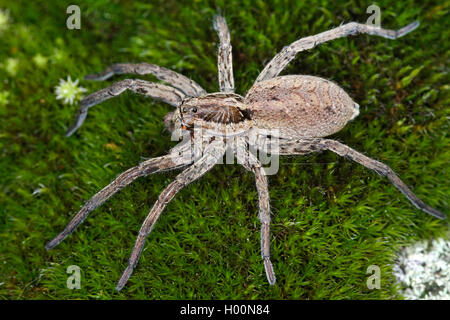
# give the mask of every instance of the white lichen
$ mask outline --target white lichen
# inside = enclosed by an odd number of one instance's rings
[[[60,81],[59,85],[55,87],[55,92],[57,96],[56,98],[62,100],[64,104],[72,104],[76,101],[81,99],[83,95],[84,94],[82,93],[87,91],[87,89],[80,87],[78,87],[78,79],[74,81],[72,81],[70,76],[69,75],[67,81],[63,79],[60,79]]]
[[[396,264],[394,267],[394,273],[402,288],[401,293],[406,299],[433,299],[446,300],[450,299],[450,240],[438,239],[431,241],[425,241],[419,242],[412,246],[403,248],[400,253]]]

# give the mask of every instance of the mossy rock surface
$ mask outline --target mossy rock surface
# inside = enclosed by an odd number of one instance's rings
[[[68,1],[1,1],[0,10],[9,9],[9,22],[0,28],[0,288],[0,299],[378,299],[399,298],[392,267],[398,247],[420,239],[433,238],[446,234],[448,224],[417,210],[384,178],[331,152],[281,159],[279,174],[269,177],[272,212],[272,259],[277,276],[277,285],[268,286],[260,256],[259,225],[257,217],[257,196],[253,176],[237,165],[220,165],[179,193],[163,213],[148,239],[137,268],[124,289],[119,294],[114,288],[126,264],[140,226],[159,193],[176,176],[175,171],[140,179],[120,192],[99,208],[69,237],[55,249],[46,252],[44,245],[66,225],[83,203],[120,173],[147,158],[161,155],[174,145],[161,120],[171,106],[128,93],[92,108],[84,125],[70,139],[64,136],[79,106],[56,100],[55,89],[61,79],[80,79],[79,85],[93,92],[112,83],[83,81],[83,76],[118,62],[151,62],[187,75],[211,92],[218,91],[216,61],[217,37],[211,23],[214,15],[221,12],[226,18],[231,31],[237,92],[244,95],[267,62],[284,46],[302,37],[318,33],[350,21],[366,22],[368,3],[357,1],[240,1],[170,1],[134,2],[86,1],[81,4],[81,30],[68,30],[66,25]],[[299,54],[282,74],[308,74],[327,78],[339,84],[361,106],[360,115],[343,130],[331,137],[391,166],[419,197],[432,206],[447,212],[449,189],[449,79],[448,74],[450,26],[448,1],[378,1],[382,27],[396,29],[420,19],[421,27],[397,41],[363,35],[336,40]],[[67,267],[77,265],[81,270],[81,290],[67,289]],[[381,289],[367,289],[367,270],[373,264],[381,269]]]

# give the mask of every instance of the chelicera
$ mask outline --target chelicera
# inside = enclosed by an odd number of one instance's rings
[[[47,250],[53,248],[69,235],[90,213],[117,192],[138,178],[158,172],[181,168],[185,168],[162,192],[141,227],[127,267],[115,288],[121,291],[135,268],[147,237],[164,208],[178,191],[206,173],[221,160],[227,149],[231,149],[238,162],[255,175],[259,206],[259,218],[261,222],[261,254],[268,281],[272,286],[277,281],[270,258],[269,236],[271,215],[269,201],[268,181],[263,166],[252,150],[260,150],[277,155],[302,155],[318,151],[329,150],[354,161],[388,178],[418,209],[444,220],[444,214],[422,202],[394,172],[389,166],[368,157],[337,141],[324,138],[340,130],[359,114],[359,107],[344,90],[332,82],[318,77],[303,75],[277,76],[299,52],[310,49],[324,42],[360,33],[394,39],[403,36],[419,26],[417,21],[397,31],[384,29],[352,22],[319,34],[300,39],[285,47],[267,64],[256,80],[253,86],[244,97],[234,93],[234,84],[230,38],[228,27],[223,16],[214,17],[214,27],[218,33],[220,41],[218,52],[218,73],[220,92],[208,93],[194,81],[174,71],[148,63],[112,65],[103,72],[86,76],[89,80],[105,80],[117,74],[153,75],[167,84],[149,82],[141,79],[125,79],[83,98],[75,124],[66,135],[71,136],[84,122],[89,108],[128,90],[163,101],[174,106],[175,110],[164,117],[164,122],[169,131],[185,138],[166,155],[144,161],[122,173],[111,183],[88,200],[63,231],[46,245]],[[267,135],[277,138],[277,144],[260,144],[261,139],[250,138]],[[195,146],[202,152],[195,154]]]

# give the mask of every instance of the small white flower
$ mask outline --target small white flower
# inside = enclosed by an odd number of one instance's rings
[[[66,80],[60,79],[60,81],[59,85],[55,87],[55,92],[57,96],[56,98],[59,99],[63,100],[64,105],[65,104],[73,104],[73,102],[82,98],[82,93],[87,91],[87,89],[80,87],[78,87],[78,79],[74,81],[72,81],[70,76],[68,76],[67,82]]]

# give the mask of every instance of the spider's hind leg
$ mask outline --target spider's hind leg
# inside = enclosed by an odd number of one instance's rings
[[[395,187],[404,194],[413,205],[419,209],[439,219],[446,219],[446,215],[426,204],[413,193],[408,187],[394,172],[390,167],[385,164],[368,157],[353,149],[337,141],[328,139],[323,139],[322,142],[323,148],[330,150],[341,156],[348,158],[376,172],[381,175],[386,176]]]
[[[260,233],[261,239],[261,256],[263,260],[265,270],[267,279],[270,285],[274,285],[276,282],[276,278],[272,263],[270,259],[270,222],[271,220],[270,199],[268,187],[268,181],[263,167],[258,159],[253,154],[248,151],[249,149],[247,144],[243,139],[239,139],[236,152],[238,163],[242,164],[247,170],[251,171],[255,174],[255,178],[258,195],[259,207],[259,219],[261,223],[261,229]]]
[[[398,30],[391,30],[359,23],[353,22],[348,23],[327,31],[300,39],[283,48],[264,68],[257,78],[255,82],[259,82],[276,77],[295,57],[299,52],[311,49],[322,43],[351,35],[360,34],[365,34],[374,35],[390,39],[396,39],[405,35],[417,28],[420,22],[416,21]]]
[[[266,273],[267,279],[270,285],[274,285],[276,281],[275,273],[270,258],[270,213],[271,215],[270,206],[270,200],[268,188],[268,182],[264,170],[260,164],[253,167],[253,171],[255,175],[256,185],[258,193],[259,203],[259,218],[261,222],[261,255],[263,260]]]
[[[286,155],[301,155],[308,151],[308,152],[330,150],[341,156],[348,158],[381,175],[386,176],[393,185],[406,196],[409,201],[417,208],[439,219],[446,219],[446,215],[426,204],[413,193],[409,188],[394,172],[388,165],[368,157],[357,151],[337,141],[329,139],[317,139],[306,141],[301,139],[299,140],[295,140],[280,145],[278,150],[271,150],[271,152]]]

